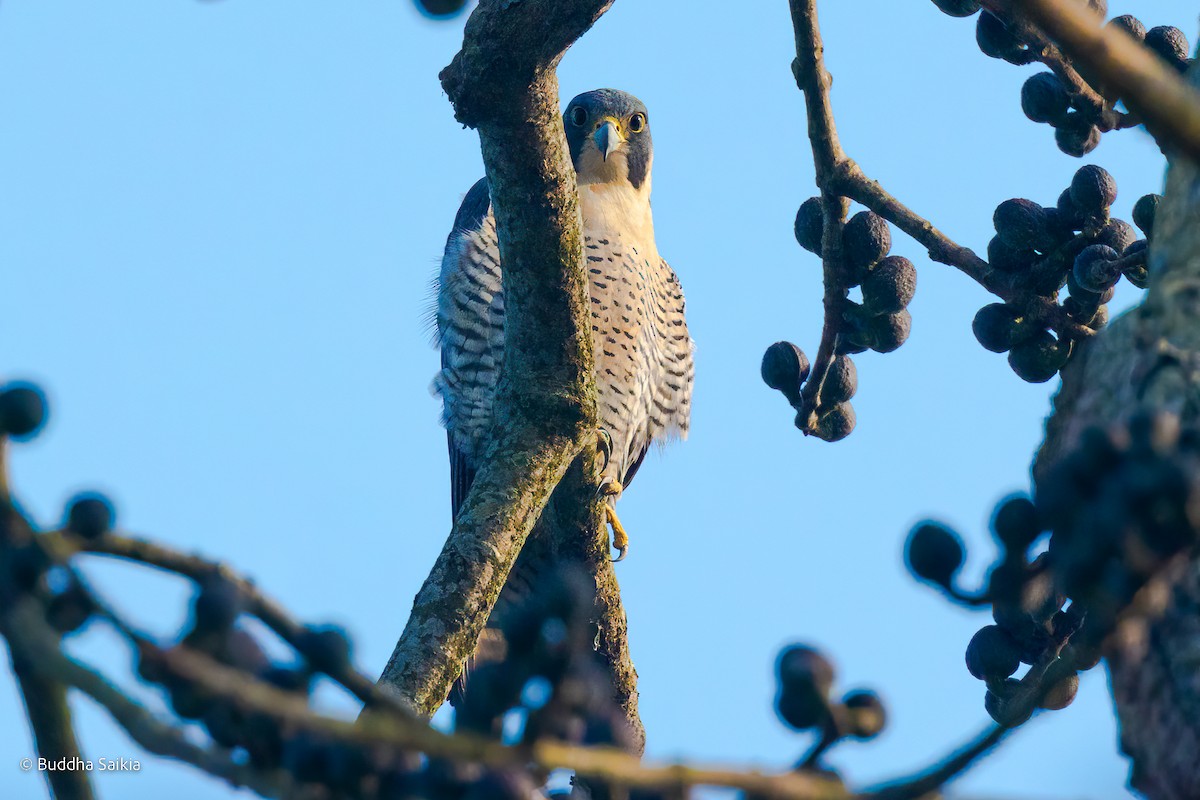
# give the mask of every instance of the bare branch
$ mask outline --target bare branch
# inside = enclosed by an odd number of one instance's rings
[[[996,726],[992,726],[967,745],[947,757],[933,767],[913,777],[888,784],[863,795],[864,800],[917,800],[937,791],[952,779],[963,772],[979,758],[996,746],[1011,729]]]
[[[842,261],[842,233],[849,204],[834,189],[838,168],[846,158],[839,141],[829,96],[830,77],[824,66],[823,47],[818,26],[815,0],[789,0],[797,53],[792,68],[797,85],[804,93],[808,122],[808,135],[813,152],[817,183],[821,191],[821,205],[823,221],[822,244],[822,259],[824,278],[824,321],[821,339],[810,379],[805,384],[797,410],[807,432],[816,425],[816,411],[821,389],[832,363],[847,297],[848,286]]]

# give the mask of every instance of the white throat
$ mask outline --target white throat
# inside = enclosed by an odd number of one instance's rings
[[[580,205],[585,235],[593,237],[602,236],[609,238],[631,240],[648,257],[657,255],[650,202],[650,180],[648,176],[641,187],[635,188],[627,181],[607,183],[586,183],[579,186]]]

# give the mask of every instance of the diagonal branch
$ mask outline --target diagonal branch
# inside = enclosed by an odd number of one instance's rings
[[[936,793],[948,782],[962,773],[977,760],[996,746],[1012,729],[992,725],[982,734],[932,767],[904,780],[893,782],[864,794],[863,800],[918,800]]]
[[[147,539],[113,533],[91,540],[85,540],[64,530],[42,534],[42,542],[64,560],[75,552],[114,557],[173,573],[200,583],[216,575],[236,587],[245,604],[245,610],[262,622],[289,645],[298,648],[305,629],[290,613],[256,586],[253,581],[238,574],[225,565],[191,554],[182,553],[167,546]],[[382,689],[348,663],[330,673],[331,677],[368,706],[381,706],[399,710],[404,706],[393,696]]]
[[[743,789],[760,797],[784,800],[849,800],[853,797],[836,778],[797,772],[771,774],[725,767],[710,767],[681,764],[647,764],[637,757],[613,748],[581,747],[545,738],[524,746],[506,745],[489,738],[467,733],[448,734],[384,713],[366,715],[356,724],[313,713],[302,700],[247,676],[196,651],[179,647],[157,652],[171,672],[197,684],[206,691],[244,710],[269,715],[291,730],[305,730],[364,746],[379,745],[406,750],[418,750],[430,756],[496,767],[534,767],[545,774],[556,769],[571,769],[581,777],[598,779],[631,788],[664,789],[697,786],[718,786]]]
[[[1025,314],[1052,327],[1058,332],[1077,339],[1087,339],[1094,335],[1095,331],[1073,320],[1060,305],[1049,298],[1018,290],[974,251],[954,242],[927,220],[911,210],[863,172],[859,166],[848,157],[840,163],[832,182],[835,190],[866,207],[891,223],[926,248],[931,259],[956,268],[1002,300],[1020,306]]]
[[[1002,4],[997,0],[988,0],[987,5],[1014,6],[1060,46],[1065,54],[1116,91],[1130,110],[1139,117],[1165,150],[1176,148],[1196,159],[1200,157],[1200,94],[1147,48],[1136,42],[1125,32],[1101,25],[1099,19],[1082,4],[1060,0],[1012,0]]]
[[[471,653],[520,550],[554,490],[575,458],[587,449],[597,421],[589,312],[575,180],[560,117],[555,69],[564,52],[611,4],[612,0],[482,0],[467,22],[462,49],[439,76],[460,121],[478,130],[497,225],[505,302],[505,355],[495,401],[493,441],[448,540],[414,603],[412,613],[380,680],[424,715],[431,715],[444,700],[465,659]],[[587,478],[595,479],[595,454],[587,453]],[[594,518],[599,531],[598,503],[581,510]]]

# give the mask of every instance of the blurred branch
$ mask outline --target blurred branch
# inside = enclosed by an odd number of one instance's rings
[[[34,738],[38,757],[53,763],[63,759],[83,758],[74,730],[71,711],[68,704],[66,685],[45,675],[16,652],[11,651],[12,669],[21,693]],[[84,770],[43,770],[53,797],[89,800],[94,796],[89,774]],[[7,631],[6,627],[0,625],[0,631]]]
[[[559,111],[556,66],[567,48],[595,22],[613,0],[529,0],[519,3],[483,0],[467,21],[462,49],[439,76],[460,121],[478,130],[497,228],[505,303],[505,355],[495,399],[493,439],[446,544],[414,603],[412,613],[380,680],[424,715],[431,715],[444,700],[464,661],[472,652],[524,542],[573,459],[584,453],[586,482],[595,485],[596,461],[592,446],[597,422],[588,295],[583,264],[580,215],[574,175]],[[596,537],[601,533],[600,503],[594,498],[576,511]]]
[[[570,769],[584,778],[597,778],[630,787],[671,788],[705,785],[738,788],[766,797],[782,800],[848,800],[851,796],[838,781],[795,773],[771,774],[727,768],[690,766],[681,764],[648,765],[635,756],[610,748],[584,748],[542,739],[528,746],[510,746],[482,737],[464,733],[444,734],[424,725],[407,722],[386,713],[368,714],[357,724],[314,714],[303,701],[256,680],[247,680],[245,675],[202,654],[179,647],[158,652],[171,671],[244,710],[271,715],[290,728],[309,730],[341,740],[365,745],[376,744],[419,750],[430,756],[495,767],[534,767],[547,773],[556,769]]]
[[[1065,54],[1116,91],[1130,110],[1139,116],[1166,152],[1177,148],[1194,159],[1200,158],[1200,94],[1149,50],[1122,31],[1101,25],[1102,20],[1087,9],[1086,5],[1066,0],[984,0],[983,6],[1004,11],[1018,10],[1056,42]]]
[[[52,762],[81,756],[68,701],[66,685],[38,669],[38,665],[25,654],[10,646],[11,667],[22,696],[38,756]],[[32,541],[33,533],[10,501],[6,472],[7,438],[0,434],[0,552]],[[54,797],[90,800],[95,796],[88,773],[78,770],[56,770],[43,773]],[[10,627],[6,619],[0,618],[0,634],[8,639]],[[8,604],[8,597],[0,586],[0,607]]]
[[[46,624],[36,603],[23,599],[4,614],[4,633],[14,651],[36,667],[37,674],[77,688],[92,698],[109,712],[113,718],[142,747],[151,753],[184,761],[235,786],[247,786],[265,797],[277,797],[284,774],[267,774],[233,761],[229,752],[201,747],[190,743],[182,730],[159,720],[143,706],[130,698],[99,674],[63,654],[57,636]],[[62,794],[62,798],[73,798],[78,795]]]
[[[1011,729],[996,726],[992,726],[973,741],[932,767],[913,777],[890,783],[863,794],[863,800],[917,800],[936,792],[948,782],[964,771],[980,757],[995,747]]]
[[[894,785],[884,793],[854,794],[837,779],[803,771],[772,774],[727,767],[678,764],[646,764],[638,757],[613,749],[579,747],[544,738],[518,747],[468,733],[443,734],[394,704],[376,705],[357,722],[338,720],[315,712],[304,696],[284,691],[243,670],[228,665],[199,650],[182,645],[164,649],[145,638],[89,591],[96,608],[136,649],[142,662],[152,664],[172,686],[192,686],[213,706],[227,705],[243,715],[260,715],[289,737],[303,731],[319,735],[324,740],[357,746],[364,753],[386,748],[395,753],[423,753],[428,757],[503,769],[532,769],[541,774],[568,768],[581,777],[617,786],[672,791],[694,786],[723,786],[778,800],[892,800],[917,794],[896,794],[909,784]],[[160,720],[98,673],[63,653],[60,638],[44,620],[44,610],[32,596],[19,596],[0,616],[0,625],[16,656],[24,660],[36,676],[81,690],[104,707],[138,744],[151,753],[181,760],[237,786],[245,786],[265,797],[308,796],[295,793],[304,788],[287,768],[257,767],[236,762],[228,750],[191,744],[181,729]],[[212,564],[146,542],[107,534],[91,546],[98,550],[139,554],[146,559],[203,576]],[[941,765],[935,773],[944,780],[959,772],[991,744],[987,738]],[[40,537],[56,559],[66,550],[61,533]],[[916,787],[925,787],[931,779],[926,775]],[[0,581],[0,589],[11,592],[12,586]]]
[[[1106,130],[1117,126],[1117,121],[1125,116],[1114,111],[1109,103],[1076,70],[1071,60],[1051,41],[1047,38],[1044,32],[1025,17],[1014,11],[1012,0],[980,0],[982,5],[1004,22],[1005,26],[1014,31],[1028,47],[1029,58],[1045,65],[1061,80],[1081,109],[1100,119],[1104,119]]]
[[[237,589],[245,604],[246,612],[256,617],[292,647],[297,647],[305,630],[283,607],[263,593],[253,582],[220,563],[209,561],[197,555],[185,554],[146,539],[111,533],[92,540],[85,540],[61,530],[44,534],[41,539],[61,557],[77,552],[110,556],[152,567],[188,578],[199,583],[218,575]],[[348,664],[334,671],[330,676],[368,706],[386,706],[398,711],[407,710],[406,706]]]

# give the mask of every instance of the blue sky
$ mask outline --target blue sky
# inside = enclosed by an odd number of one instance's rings
[[[372,676],[383,666],[449,526],[448,470],[437,404],[427,389],[438,362],[422,321],[441,248],[462,194],[483,173],[475,134],[458,126],[435,78],[460,45],[461,22],[431,23],[402,0],[169,2],[12,0],[0,12],[0,376],[41,381],[54,407],[45,435],[13,453],[14,483],[28,509],[48,525],[59,520],[65,499],[84,487],[110,492],[127,529],[233,563],[306,620],[344,623],[355,635],[357,663]],[[778,647],[798,639],[823,645],[839,665],[842,689],[870,686],[885,694],[892,724],[876,743],[844,745],[831,759],[857,781],[876,781],[926,764],[984,726],[983,688],[963,667],[964,645],[987,618],[949,606],[905,576],[900,548],[912,522],[933,514],[961,527],[971,546],[968,576],[977,581],[994,553],[985,526],[995,500],[1024,487],[1054,384],[1026,385],[972,339],[969,321],[989,296],[897,234],[894,250],[919,266],[912,338],[898,353],[859,357],[858,430],[834,446],[800,436],[785,401],[757,377],[762,349],[783,337],[815,352],[821,312],[818,259],[795,246],[790,229],[797,204],[815,192],[801,99],[791,78],[792,36],[785,2],[708,6],[621,2],[568,54],[559,73],[564,97],[605,85],[633,91],[649,105],[656,143],[654,202],[658,246],[682,278],[698,355],[692,438],[650,458],[620,506],[634,549],[620,568],[651,755],[786,766],[808,744],[773,718],[771,669]],[[983,250],[996,203],[1015,195],[1051,204],[1081,163],[1101,163],[1118,177],[1120,217],[1142,193],[1161,190],[1163,161],[1143,132],[1113,134],[1084,162],[1058,153],[1049,128],[1026,122],[1017,105],[1020,84],[1032,71],[983,58],[975,46],[973,21],[945,18],[929,3],[823,3],[822,20],[842,144],[867,172],[961,243]],[[1016,798],[1124,798],[1126,773],[1102,670],[1091,672],[1071,709],[1037,718],[958,785],[963,793]],[[131,615],[165,634],[183,621],[185,585],[102,563],[88,573]],[[96,776],[102,796],[136,800],[173,794],[206,800],[240,794],[178,765],[145,759],[142,773]],[[0,795],[41,797],[41,778],[16,769],[31,746],[11,679],[0,676]],[[91,757],[131,757],[137,750],[87,698],[74,698],[85,749]],[[1111,4],[1152,24],[1176,23],[1192,34],[1193,10],[1179,0]],[[73,641],[72,650],[109,669],[125,669],[128,656],[98,628]],[[330,693],[322,702],[344,712],[348,704]]]

